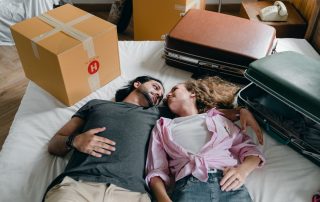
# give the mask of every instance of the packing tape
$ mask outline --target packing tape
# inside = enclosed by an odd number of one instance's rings
[[[38,17],[38,18],[54,27],[52,30],[42,34],[32,39],[32,46],[34,54],[39,59],[39,55],[36,43],[56,33],[61,31],[82,42],[85,50],[86,50],[89,59],[95,57],[95,52],[92,37],[72,27],[72,26],[81,22],[93,16],[94,15],[88,14],[87,14],[71,21],[67,23],[64,23],[58,20],[47,14],[43,14],[39,16]]]
[[[95,51],[92,37],[72,27],[72,26],[81,22],[93,16],[93,15],[88,13],[67,23],[64,23],[58,20],[47,14],[43,14],[39,16],[38,17],[38,18],[54,27],[52,30],[35,37],[31,40],[32,42],[32,47],[34,54],[37,58],[40,58],[37,47],[36,43],[56,33],[61,31],[82,42],[83,46],[87,53],[89,59],[94,58],[96,55]],[[100,88],[100,79],[99,74],[98,72],[94,74],[89,76],[88,79],[89,86],[92,92]]]
[[[92,92],[100,88],[101,85],[100,84],[99,73],[98,72],[94,74],[89,76],[88,79],[89,86],[91,90],[91,92]]]

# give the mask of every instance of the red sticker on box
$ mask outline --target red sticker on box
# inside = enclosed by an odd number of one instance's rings
[[[88,68],[88,73],[91,74],[95,74],[99,69],[100,64],[99,63],[97,60],[93,60],[93,61],[89,63]]]

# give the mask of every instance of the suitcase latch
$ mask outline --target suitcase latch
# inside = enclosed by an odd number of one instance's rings
[[[265,127],[265,129],[268,131],[270,131],[270,126],[267,120],[265,119],[263,120]]]
[[[199,62],[198,64],[199,66],[203,66],[209,68],[219,68],[219,65],[217,65],[210,63],[203,62]]]

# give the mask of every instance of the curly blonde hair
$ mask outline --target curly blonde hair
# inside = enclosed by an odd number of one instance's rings
[[[236,85],[230,82],[224,80],[216,76],[212,77],[207,77],[203,79],[193,80],[187,80],[184,84],[186,88],[189,92],[195,93],[196,99],[196,105],[199,113],[203,113],[210,109],[215,107],[222,108],[231,108],[236,94],[240,88]]]

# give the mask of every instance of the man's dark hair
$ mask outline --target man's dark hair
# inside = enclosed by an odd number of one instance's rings
[[[129,82],[129,84],[118,90],[117,91],[115,95],[115,100],[116,102],[120,102],[124,100],[135,88],[134,87],[134,83],[138,81],[139,82],[142,84],[149,81],[153,80],[159,82],[162,86],[163,88],[163,83],[159,80],[150,76],[140,76]]]

